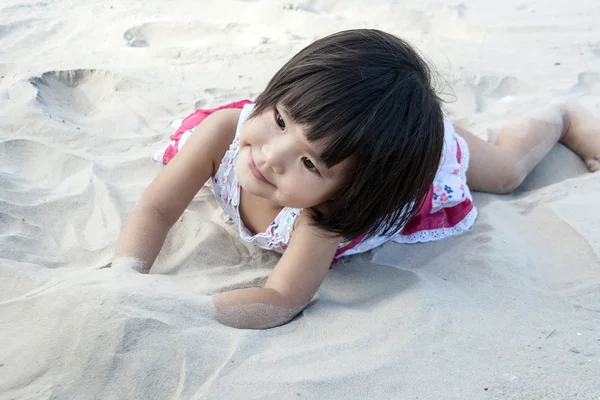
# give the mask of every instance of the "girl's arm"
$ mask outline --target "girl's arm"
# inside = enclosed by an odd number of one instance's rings
[[[147,273],[150,269],[162,246],[168,232],[203,185],[215,172],[221,160],[234,137],[240,113],[240,109],[227,109],[218,111],[208,116],[195,130],[181,150],[165,167],[144,193],[126,221],[119,240],[114,264],[127,259],[129,264]]]
[[[307,217],[301,213],[287,248],[263,288],[252,288],[235,290],[221,293],[214,296],[214,303],[216,310],[216,317],[219,322],[236,328],[253,329],[259,329],[273,327],[286,323],[301,311],[309,302],[317,291],[322,282],[335,254],[340,238],[328,236],[318,228],[310,225]]]

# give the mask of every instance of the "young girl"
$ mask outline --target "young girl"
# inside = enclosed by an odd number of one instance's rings
[[[143,195],[124,225],[114,265],[135,265],[145,273],[150,269],[170,229],[207,180],[217,200],[236,223],[242,238],[263,248],[284,253],[263,288],[238,289],[212,296],[216,318],[223,323],[240,328],[264,328],[284,324],[301,311],[317,291],[332,261],[343,256],[367,251],[389,240],[406,243],[432,241],[464,232],[472,226],[477,215],[467,182],[472,190],[506,194],[517,188],[531,170],[557,142],[561,142],[578,154],[592,172],[600,169],[600,127],[588,113],[573,106],[555,105],[504,128],[492,145],[444,120],[439,98],[433,90],[428,66],[405,41],[377,30],[353,30],[334,34],[309,45],[281,68],[254,102],[243,101],[210,110],[199,110],[184,120],[167,149],[156,157],[167,165]]]

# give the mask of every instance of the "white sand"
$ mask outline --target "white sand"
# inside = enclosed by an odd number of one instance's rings
[[[276,256],[242,244],[207,190],[201,192],[174,228],[151,276],[100,268],[109,262],[124,218],[160,168],[150,157],[171,132],[170,123],[197,108],[257,95],[279,66],[314,39],[345,28],[374,27],[398,34],[419,47],[435,63],[448,84],[445,98],[458,97],[447,107],[460,122],[482,136],[493,135],[504,121],[557,97],[576,98],[600,117],[600,12],[596,0],[485,1],[469,0],[462,2],[309,0],[305,3],[274,1],[52,1],[2,0],[0,11],[0,399],[9,399],[531,399],[600,399],[600,174],[587,174],[581,162],[562,147],[554,150],[517,194],[509,196],[476,195],[481,216],[470,233],[435,244],[405,246],[390,244],[331,269],[320,292],[320,299],[290,324],[266,331],[237,331],[214,322],[206,310],[208,296],[216,291],[263,283],[276,261]]]

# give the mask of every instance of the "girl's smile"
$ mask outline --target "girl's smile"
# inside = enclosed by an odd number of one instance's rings
[[[249,151],[248,160],[248,167],[254,177],[260,181],[265,182],[263,183],[271,184],[267,178],[263,175],[256,165],[253,157],[252,150],[250,147]]]

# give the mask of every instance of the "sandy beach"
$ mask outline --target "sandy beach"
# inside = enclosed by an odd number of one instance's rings
[[[326,34],[350,28],[377,28],[401,36],[423,52],[439,73],[438,85],[449,117],[478,136],[492,140],[503,124],[554,99],[576,100],[600,118],[600,5],[591,0],[480,1],[308,0],[304,3],[263,0],[183,1],[55,1],[3,0],[0,15],[0,399],[600,399],[600,173],[590,174],[581,160],[559,144],[515,193],[505,196],[474,193],[479,219],[467,234],[435,243],[408,245],[390,243],[332,267],[315,302],[287,325],[263,331],[237,330],[217,323],[206,307],[212,293],[263,284],[279,257],[242,242],[207,188],[202,189],[171,232],[150,275],[107,268],[125,218],[162,167],[151,156],[167,143],[177,121],[199,108],[214,107],[230,101],[256,97],[276,71],[299,50]]]

